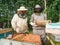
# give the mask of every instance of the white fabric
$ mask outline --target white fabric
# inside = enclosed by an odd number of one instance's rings
[[[35,8],[41,8],[40,5],[36,5]]]
[[[46,14],[42,13],[41,14],[35,13],[33,13],[30,20],[30,24],[33,26],[38,26],[35,24],[36,20],[46,20],[46,16],[47,18]]]
[[[35,23],[31,22],[29,23],[33,26],[37,26]]]
[[[17,16],[19,15],[15,14],[11,22],[12,26],[12,28],[18,32],[19,32],[20,29],[24,27],[22,26],[26,26],[27,28],[27,19],[28,18],[24,19]]]

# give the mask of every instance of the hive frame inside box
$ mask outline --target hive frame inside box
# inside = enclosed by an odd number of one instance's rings
[[[12,40],[18,41],[22,42],[20,41],[25,42],[37,45],[42,45],[42,43],[36,42],[38,43],[33,43],[28,41],[20,40],[19,39],[21,38],[17,39],[19,40],[13,39]],[[24,34],[25,36],[27,35],[25,34]],[[36,35],[35,33],[34,35]],[[40,35],[38,36],[40,37]],[[13,35],[13,37],[14,37],[14,36]],[[35,38],[34,37],[34,39],[35,39]],[[40,39],[41,38],[39,38],[39,39]]]
[[[3,41],[2,40],[5,40],[5,42],[9,40],[12,44],[13,45],[36,45],[38,44],[34,44],[25,42],[21,42],[13,40],[5,39],[0,39],[0,44],[1,42],[2,41],[3,45],[4,45]],[[5,44],[7,44],[6,42]]]
[[[50,34],[51,38],[53,38],[54,41],[59,42],[60,42],[60,35],[54,34]]]

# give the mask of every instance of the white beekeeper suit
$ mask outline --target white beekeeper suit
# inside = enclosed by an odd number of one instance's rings
[[[11,22],[12,26],[13,29],[18,33],[23,33],[27,32],[28,28],[27,23],[27,17],[25,18],[24,19],[19,17],[18,14],[15,14]],[[26,11],[27,9],[23,6],[21,7],[19,7],[21,8],[16,11],[18,11],[22,10]]]
[[[41,36],[43,44],[44,42],[44,45],[46,40],[45,33],[45,27],[40,26],[36,25],[35,21],[36,23],[36,20],[43,21],[41,20],[46,20],[46,14],[45,14],[41,12],[42,13],[35,13],[37,12],[33,13],[30,20],[30,24],[32,25],[33,30],[33,34],[39,34]],[[35,8],[42,8],[38,5],[36,5]]]

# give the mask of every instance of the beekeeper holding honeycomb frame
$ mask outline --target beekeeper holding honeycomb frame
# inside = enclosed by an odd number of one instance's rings
[[[46,45],[46,40],[45,27],[46,23],[48,23],[47,19],[46,21],[47,17],[46,14],[45,14],[42,12],[43,10],[40,5],[36,5],[34,9],[34,12],[31,17],[30,23],[32,26],[33,30],[33,34],[39,34],[41,37],[43,45]]]

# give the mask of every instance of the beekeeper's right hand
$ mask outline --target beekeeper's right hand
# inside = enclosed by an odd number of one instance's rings
[[[35,23],[31,22],[29,23],[33,26],[37,26]]]

